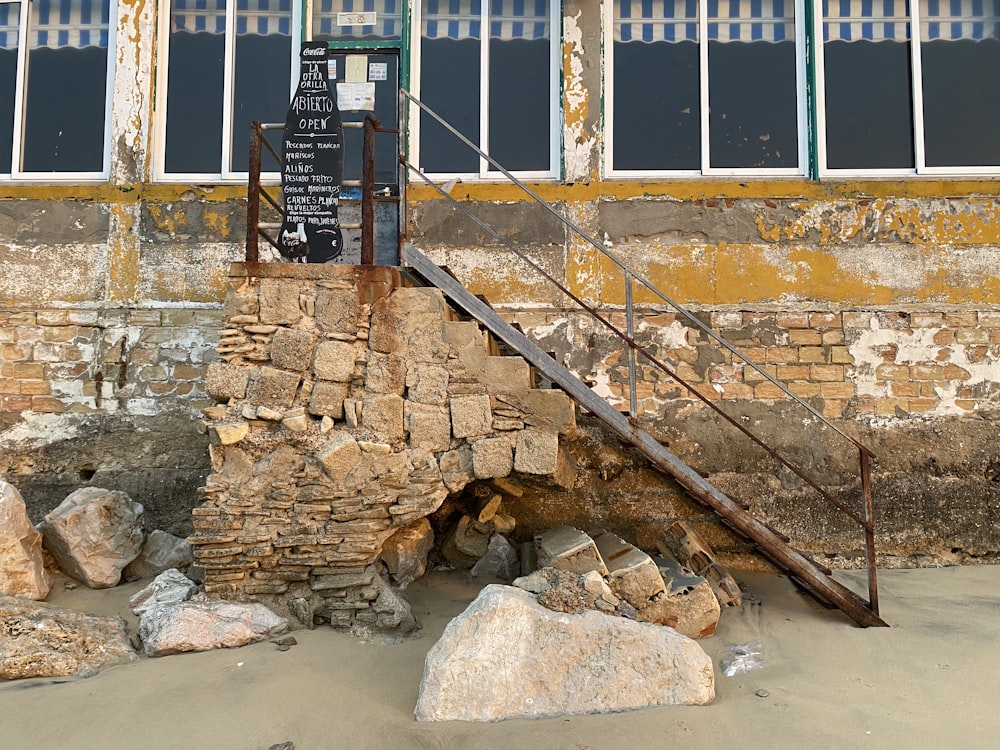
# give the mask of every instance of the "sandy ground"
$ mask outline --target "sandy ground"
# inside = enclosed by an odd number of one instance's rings
[[[265,750],[272,744],[292,739],[297,750],[387,748],[581,749],[588,748],[770,748],[999,748],[1000,740],[1000,567],[968,567],[885,572],[880,577],[881,610],[893,628],[861,629],[799,594],[784,577],[762,574],[736,574],[750,592],[742,608],[725,611],[717,635],[700,641],[716,662],[717,701],[706,707],[668,707],[624,713],[491,723],[416,723],[412,714],[426,653],[450,618],[463,610],[482,584],[454,574],[434,574],[411,586],[408,594],[424,626],[417,637],[390,645],[375,637],[367,641],[325,629],[295,632],[299,644],[282,653],[270,642],[237,649],[148,659],[104,671],[88,679],[0,681],[0,749],[153,749]],[[109,591],[55,589],[49,600],[56,605],[125,616],[135,625],[126,600],[142,584],[128,584]],[[728,645],[757,639],[762,643],[765,667],[739,676],[725,677],[718,666]],[[850,585],[860,587],[861,574],[837,574]]]

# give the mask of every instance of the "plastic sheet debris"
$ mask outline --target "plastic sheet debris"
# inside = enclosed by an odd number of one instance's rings
[[[731,653],[720,661],[724,676],[731,677],[762,668],[765,664],[761,644],[758,640],[741,644],[735,644],[725,647]]]

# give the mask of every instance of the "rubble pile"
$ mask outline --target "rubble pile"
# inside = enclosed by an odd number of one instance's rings
[[[530,368],[522,358],[501,356],[476,323],[456,320],[439,290],[401,287],[396,269],[284,264],[252,268],[256,276],[242,275],[235,265],[225,306],[225,328],[218,349],[221,360],[209,367],[205,388],[220,404],[205,411],[214,471],[203,488],[204,502],[193,511],[196,533],[190,538],[197,566],[205,569],[205,592],[217,597],[267,603],[307,624],[326,621],[337,627],[410,627],[404,601],[386,583],[390,577],[400,586],[413,579],[419,566],[412,554],[404,565],[399,551],[418,541],[387,545],[399,533],[418,539],[427,532],[421,521],[471,482],[519,473],[545,477],[564,486],[573,484],[573,464],[560,448],[559,437],[575,427],[574,405],[563,392],[534,388]],[[486,553],[491,537],[476,530],[453,543],[457,551],[475,542],[469,565]]]

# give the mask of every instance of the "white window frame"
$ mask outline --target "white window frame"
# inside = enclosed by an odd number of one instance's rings
[[[226,1],[225,41],[223,67],[223,94],[221,160],[222,170],[217,172],[167,172],[165,168],[167,112],[167,88],[169,69],[169,50],[172,4],[171,0],[161,0],[159,7],[159,27],[157,55],[156,113],[154,135],[154,181],[166,183],[202,183],[245,184],[248,178],[248,169],[234,169],[232,162],[232,117],[235,71],[237,1],[233,0]],[[292,5],[290,57],[289,102],[294,92],[299,76],[299,42],[302,38],[304,20],[307,16],[304,1],[293,0]],[[280,180],[280,172],[276,169],[261,174],[261,179],[270,182]]]
[[[710,22],[706,0],[698,0],[698,21],[701,165],[699,170],[654,170],[614,169],[613,164],[613,109],[615,105],[614,88],[614,25],[615,3],[606,3],[603,16],[604,82],[604,106],[603,117],[604,147],[603,169],[605,176],[612,178],[639,178],[662,177],[695,178],[743,177],[805,177],[808,173],[809,160],[808,141],[808,114],[806,96],[806,45],[805,0],[794,0],[794,20],[796,59],[796,117],[798,137],[797,150],[798,166],[793,168],[751,168],[711,167],[709,109],[708,27]]]
[[[907,19],[910,30],[910,55],[911,95],[914,147],[914,168],[887,169],[827,168],[826,105],[825,76],[824,61],[825,49],[821,0],[815,0],[817,11],[814,15],[814,37],[817,41],[815,62],[817,125],[816,133],[819,174],[820,178],[871,177],[886,177],[915,175],[963,176],[1000,175],[1000,165],[990,166],[931,167],[926,165],[925,154],[924,110],[922,93],[921,34],[920,0],[909,0],[910,13]]]
[[[105,87],[103,154],[102,169],[98,171],[70,172],[32,172],[21,169],[23,158],[25,101],[28,78],[29,49],[29,22],[31,15],[31,0],[0,0],[4,4],[20,4],[18,33],[17,74],[15,83],[14,120],[10,173],[0,173],[0,182],[16,181],[35,182],[106,182],[110,175],[110,151],[112,120],[112,106],[116,60],[117,0],[110,0],[107,56],[108,60]]]
[[[509,171],[519,179],[544,181],[561,179],[562,111],[561,91],[562,49],[562,4],[560,0],[550,0],[549,74],[550,100],[549,117],[549,166],[547,170]],[[489,155],[489,0],[481,0],[480,79],[479,148]],[[416,98],[420,98],[422,34],[422,0],[411,0],[410,71],[410,91]],[[503,174],[492,167],[486,159],[479,157],[479,172],[424,172],[435,179],[490,182],[505,180]],[[412,104],[409,108],[408,130],[410,162],[420,168],[420,108]]]

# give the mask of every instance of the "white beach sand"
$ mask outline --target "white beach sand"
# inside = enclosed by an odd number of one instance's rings
[[[164,657],[108,669],[89,679],[71,678],[0,682],[0,750],[31,749],[114,750],[118,748],[264,750],[275,743],[292,739],[297,750],[389,748],[578,749],[821,748],[992,749],[1000,747],[1000,567],[969,566],[956,568],[884,571],[880,576],[881,614],[893,627],[862,630],[838,613],[823,610],[778,575],[735,573],[750,589],[742,609],[725,611],[717,635],[700,642],[716,662],[717,698],[712,706],[659,708],[616,714],[491,723],[418,723],[412,718],[425,655],[449,619],[464,609],[482,584],[454,574],[434,574],[411,586],[407,593],[424,626],[417,637],[389,646],[377,638],[366,641],[325,628],[294,632],[299,644],[284,652],[267,642],[238,649]],[[58,581],[49,602],[101,614],[121,613],[136,628],[126,600],[142,584],[127,584],[108,591],[64,590]],[[760,640],[766,666],[729,679],[718,666],[729,644]],[[859,591],[863,574],[837,574]]]

